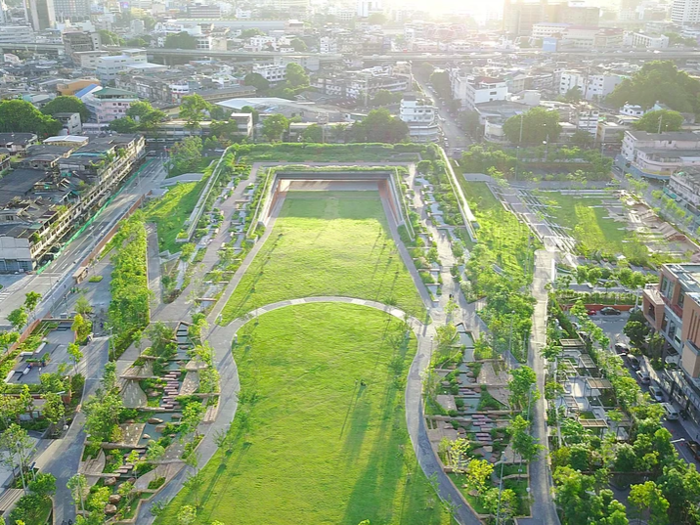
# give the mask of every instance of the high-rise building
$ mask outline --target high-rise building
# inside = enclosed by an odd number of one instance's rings
[[[671,18],[674,23],[681,25],[695,24],[700,23],[700,0],[674,0],[671,12]]]
[[[69,18],[71,21],[88,19],[90,15],[90,0],[54,0],[55,16],[58,21],[63,21]]]
[[[509,0],[504,3],[503,28],[506,33],[511,36],[526,36],[530,35],[534,24],[553,21],[548,19],[547,12],[547,1],[525,3],[521,1],[513,3]]]
[[[357,16],[360,18],[365,18],[369,17],[372,13],[381,13],[383,9],[380,0],[357,0]]]
[[[30,0],[31,23],[34,30],[39,31],[50,28],[55,25],[56,20],[55,17],[54,5],[53,0]]]

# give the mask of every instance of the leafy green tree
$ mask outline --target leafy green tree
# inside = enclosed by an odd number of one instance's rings
[[[124,117],[112,120],[109,124],[109,129],[117,133],[129,134],[137,132],[140,128],[139,123],[130,117],[126,116],[128,117]]]
[[[113,32],[108,30],[100,29],[96,32],[98,32],[100,39],[101,45],[111,45],[118,46],[123,44],[123,39]]]
[[[312,124],[303,131],[301,135],[302,141],[306,143],[323,143],[323,130],[321,126],[317,124]]]
[[[221,138],[223,137],[229,139],[233,138],[238,131],[238,123],[234,120],[227,121],[212,121],[210,128],[210,135]]]
[[[32,444],[26,430],[13,422],[0,436],[0,450],[5,464],[13,468],[16,467],[19,469],[23,488],[27,493],[27,481],[25,477],[25,471],[28,465],[28,456]]]
[[[371,105],[377,107],[386,106],[396,102],[397,98],[394,94],[387,90],[378,90],[374,96],[371,101]]]
[[[579,129],[574,132],[569,140],[570,143],[574,145],[582,148],[586,148],[592,146],[594,142],[594,136],[590,133],[584,130]]]
[[[85,429],[89,436],[90,442],[103,442],[110,441],[119,420],[119,416],[123,407],[123,402],[121,396],[117,393],[103,393],[98,396],[91,396],[84,405],[84,411],[86,416]]]
[[[75,335],[75,341],[83,341],[86,339],[92,328],[92,323],[88,321],[80,314],[76,313],[71,328]]]
[[[281,140],[282,136],[289,128],[289,121],[283,114],[274,114],[264,118],[262,125],[262,134],[271,142],[276,142]]]
[[[188,127],[193,128],[199,127],[199,122],[205,119],[209,110],[211,110],[212,105],[198,94],[186,96],[181,101],[179,114],[180,118],[186,119]]]
[[[638,348],[643,348],[646,341],[646,337],[650,334],[650,329],[646,323],[635,320],[629,320],[625,325],[623,329],[624,334],[628,336],[632,345]]]
[[[301,65],[292,62],[286,65],[286,82],[293,88],[301,87],[309,85],[309,77],[305,70]]]
[[[684,71],[680,71],[672,61],[653,61],[647,63],[637,72],[617,85],[612,93],[607,97],[606,102],[616,107],[622,107],[625,103],[636,104],[646,109],[653,107],[657,101],[676,111],[697,113],[700,108],[698,97],[700,93],[700,82]]]
[[[372,110],[363,120],[355,123],[350,130],[355,142],[363,142],[396,143],[406,139],[408,135],[408,127],[406,123],[390,114],[384,107],[380,109]]]
[[[298,38],[293,38],[290,43],[296,52],[305,52],[308,50],[308,46],[306,44],[302,39]]]
[[[556,143],[562,128],[559,122],[559,113],[554,110],[550,111],[540,107],[535,107],[522,114],[514,116],[510,118],[504,123],[503,128],[504,133],[509,142],[516,144],[520,143],[521,120],[522,122],[522,144],[542,144],[545,140],[549,143]]]
[[[669,508],[669,502],[663,495],[661,490],[654,481],[649,481],[638,485],[632,485],[629,496],[629,502],[643,515],[648,516],[648,521],[649,525],[668,525],[669,523],[667,512]]]
[[[512,421],[509,430],[512,436],[511,441],[514,451],[520,455],[524,460],[529,462],[535,459],[540,453],[543,448],[534,437],[530,435],[528,431],[530,424],[521,415],[517,415]]]
[[[680,112],[662,109],[645,113],[642,117],[633,124],[635,129],[652,133],[673,131],[677,131],[681,129],[684,119]]]
[[[0,353],[4,353],[12,344],[19,340],[20,334],[14,331],[7,332],[0,332]]]
[[[83,353],[81,350],[79,345],[74,343],[70,343],[67,348],[67,352],[69,356],[73,362],[74,368],[74,373],[77,373],[77,365],[83,357]]]
[[[56,425],[61,421],[62,421],[65,415],[65,407],[60,395],[56,393],[49,392],[42,395],[42,397],[45,401],[42,412],[44,416],[53,424]]]
[[[486,460],[472,459],[468,465],[465,472],[466,480],[466,485],[472,490],[476,490],[480,495],[486,490],[488,482],[494,470],[494,466]]]
[[[29,312],[33,312],[39,303],[42,296],[39,292],[32,291],[25,294],[24,306]]]
[[[259,112],[252,107],[250,106],[244,106],[240,109],[241,113],[251,113],[252,115],[253,124],[255,125],[258,123],[259,119]]]
[[[170,153],[170,158],[168,164],[169,174],[176,175],[189,172],[194,172],[198,171],[202,158],[203,144],[201,138],[197,137],[188,137],[172,146]]]
[[[0,132],[27,132],[34,133],[43,138],[56,135],[61,131],[62,127],[61,123],[49,115],[45,115],[30,103],[23,100],[15,99],[0,101]]]
[[[85,512],[85,497],[89,490],[88,484],[87,480],[83,474],[78,473],[70,478],[67,483],[67,488],[70,490],[73,501],[76,506],[80,505],[81,510]]]
[[[149,102],[145,101],[137,101],[139,102],[132,103],[126,113],[127,117],[132,119],[139,124],[140,129],[148,129],[153,127],[162,121],[166,120],[167,116],[163,111],[153,108]]]
[[[81,121],[86,122],[90,116],[90,112],[83,102],[75,96],[58,96],[42,107],[41,112],[47,115],[53,116],[58,113],[79,113],[80,115]]]
[[[196,49],[197,45],[197,41],[195,37],[184,31],[181,32],[167,35],[164,46],[165,48],[174,49],[181,49],[185,50],[190,49]]]
[[[512,376],[508,383],[508,387],[510,391],[509,401],[512,407],[522,408],[526,407],[531,396],[532,401],[539,399],[539,392],[536,388],[532,389],[536,384],[536,374],[529,366],[522,366],[511,371]]]
[[[260,29],[256,28],[249,28],[251,29],[246,29],[241,32],[240,37],[240,38],[245,39],[250,38],[256,36],[264,35],[264,34]]]
[[[501,491],[495,487],[485,492],[482,498],[482,502],[491,515],[494,516],[499,513],[504,523],[509,523],[512,518],[519,512],[519,503],[517,495],[512,489],[505,489]]]
[[[74,308],[76,312],[84,317],[91,315],[93,311],[93,307],[90,304],[88,300],[84,295],[80,295],[76,301]]]
[[[452,91],[451,84],[448,71],[442,70],[435,70],[430,76],[430,82],[433,86],[437,94],[442,98],[447,100],[452,98]]]
[[[41,497],[49,497],[54,495],[56,491],[56,479],[54,475],[50,473],[44,473],[40,472],[35,475],[33,480],[29,482],[28,486],[30,491]]]
[[[269,81],[262,76],[261,74],[257,73],[248,73],[244,78],[243,84],[247,86],[251,86],[255,88],[259,92],[266,91],[269,89],[270,85]]]
[[[26,308],[22,306],[10,312],[8,316],[8,320],[17,332],[26,325],[28,320],[28,314]]]

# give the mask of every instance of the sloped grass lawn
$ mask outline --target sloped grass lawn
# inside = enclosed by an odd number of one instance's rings
[[[283,300],[309,296],[330,295],[357,297],[395,305],[420,318],[425,316],[424,306],[387,227],[387,220],[377,191],[342,191],[338,192],[289,192],[273,230],[223,310],[223,322],[226,323],[260,306]]]
[[[379,311],[357,305],[337,303],[313,303],[286,307],[263,315],[241,328],[234,351],[241,383],[240,404],[228,436],[232,443],[230,453],[219,450],[202,472],[205,479],[201,489],[202,506],[196,523],[205,525],[216,519],[228,524],[245,525],[273,524],[278,525],[356,525],[366,519],[381,525],[433,525],[450,523],[450,519],[417,463],[406,428],[404,404],[405,378],[416,348],[415,338],[404,339],[403,323]],[[184,488],[155,523],[172,524],[180,506],[194,503],[194,495]]]
[[[160,250],[168,250],[172,253],[179,251],[181,245],[175,242],[178,234],[182,229],[185,222],[196,205],[200,194],[206,182],[206,178],[199,182],[181,183],[171,187],[165,195],[149,204],[146,209],[147,221],[156,223]]]
[[[568,233],[579,243],[580,249],[584,254],[595,251],[613,255],[623,254],[629,259],[644,261],[648,259],[648,250],[633,233],[625,229],[626,224],[608,218],[608,212],[600,198],[579,197],[553,192],[543,192],[540,196],[540,200],[547,205],[547,211],[553,218],[556,223],[565,228]]]

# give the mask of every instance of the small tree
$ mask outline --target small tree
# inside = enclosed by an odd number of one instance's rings
[[[75,309],[76,313],[84,317],[91,315],[93,311],[93,307],[90,304],[86,297],[81,294],[76,301],[75,305]]]
[[[511,393],[509,397],[509,401],[512,407],[524,408],[528,402],[530,395],[533,402],[539,399],[539,390],[532,388],[536,383],[536,374],[529,366],[523,366],[511,371],[512,377],[508,383],[508,387]]]
[[[56,393],[49,392],[42,395],[42,397],[45,401],[42,413],[53,425],[56,425],[63,420],[65,413],[65,407],[60,395]]]
[[[38,304],[42,296],[39,292],[32,291],[25,294],[25,299],[24,306],[29,312],[33,312]]]
[[[28,314],[26,308],[22,306],[10,312],[8,316],[8,320],[17,332],[26,325],[28,320]]]
[[[12,468],[18,467],[23,487],[26,494],[27,491],[27,482],[25,478],[25,471],[29,452],[31,444],[27,431],[18,425],[13,423],[0,436],[0,448],[3,454],[3,461]]]
[[[181,507],[177,515],[177,525],[193,525],[197,519],[196,508],[190,505],[186,505]]]
[[[509,430],[512,436],[512,444],[513,450],[517,453],[524,459],[529,462],[535,459],[539,454],[542,449],[542,445],[538,444],[536,439],[528,433],[529,423],[521,415],[517,415],[512,421]]]
[[[494,470],[494,466],[486,460],[472,459],[469,463],[465,472],[466,478],[466,485],[472,490],[476,490],[480,495],[484,492],[487,486],[487,482],[490,478]]]
[[[79,345],[75,343],[70,343],[67,348],[67,352],[71,359],[73,363],[74,369],[74,373],[77,373],[77,365],[83,357],[83,353],[81,350]]]
[[[264,118],[262,126],[262,134],[271,142],[279,141],[284,133],[286,132],[289,126],[289,120],[281,114],[274,114]]]
[[[83,474],[77,473],[68,480],[67,487],[70,490],[73,501],[76,506],[80,504],[81,511],[85,512],[85,497],[89,489],[87,480]]]
[[[87,337],[90,332],[91,328],[91,323],[85,320],[82,314],[76,313],[71,328],[75,335],[75,341],[84,341]]]

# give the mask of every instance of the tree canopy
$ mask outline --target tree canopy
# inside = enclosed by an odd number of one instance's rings
[[[191,36],[188,32],[183,31],[178,33],[167,35],[164,46],[165,48],[176,49],[196,49],[197,45],[197,41],[195,37]]]
[[[286,67],[286,80],[290,87],[295,88],[295,87],[308,86],[309,84],[309,77],[304,69],[301,65],[294,63],[289,63]]]
[[[61,123],[49,115],[45,115],[29,102],[17,99],[0,101],[0,132],[29,132],[34,133],[43,138],[50,136],[57,135],[62,128]]]
[[[556,142],[561,131],[561,126],[559,123],[559,113],[556,111],[550,111],[540,107],[535,107],[522,114],[514,116],[508,119],[503,126],[503,130],[508,140],[512,143],[520,143],[521,119],[522,121],[522,144],[540,144],[545,141],[552,143]]]
[[[390,114],[388,110],[383,108],[372,110],[363,120],[354,124],[351,130],[355,142],[365,142],[396,143],[405,139],[408,134],[408,127],[406,123]]]
[[[257,73],[250,73],[245,76],[243,81],[244,85],[250,86],[254,87],[257,91],[264,91],[269,89],[270,84],[268,80],[264,78],[261,74]]]
[[[444,70],[435,70],[430,76],[430,81],[433,85],[436,92],[440,97],[447,99],[452,97],[452,90],[448,72]]]
[[[281,140],[282,134],[286,132],[289,126],[289,120],[281,114],[274,114],[264,118],[262,125],[262,133],[268,140],[272,142]]]
[[[198,94],[195,94],[183,97],[180,107],[179,114],[180,118],[186,119],[189,127],[198,127],[200,121],[206,118],[208,112],[213,106]]]
[[[661,110],[651,111],[643,115],[639,120],[634,123],[634,128],[638,130],[654,133],[669,131],[676,131],[680,130],[684,120],[683,116],[678,111],[666,110]]]
[[[84,122],[89,118],[90,114],[89,110],[81,100],[74,96],[58,96],[44,106],[41,111],[45,114],[53,116],[57,113],[74,113],[76,112],[80,114],[81,121]]]
[[[700,81],[691,77],[684,71],[679,71],[676,65],[670,61],[653,61],[647,63],[636,73],[632,76],[623,80],[605,100],[610,104],[619,108],[626,103],[641,105],[645,109],[653,107],[656,102],[662,103],[675,111],[700,113],[700,101],[698,97],[700,93]]]

